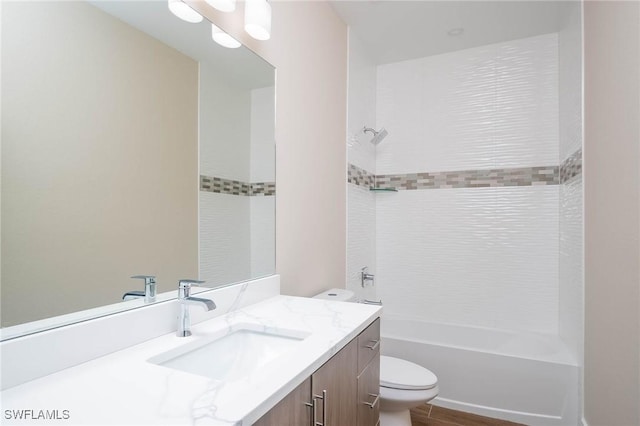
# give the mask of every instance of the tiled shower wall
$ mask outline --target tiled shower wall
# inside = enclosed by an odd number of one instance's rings
[[[562,32],[377,67],[368,61],[358,40],[350,36],[349,69],[348,271],[347,286],[363,297],[384,299],[385,315],[397,315],[433,321],[560,334],[581,365],[583,322],[581,131],[582,127],[581,68],[581,10],[579,4],[572,5]],[[390,134],[376,149],[361,132],[363,125],[388,128]],[[360,267],[367,265],[376,276],[376,286],[364,293],[360,286]],[[399,188],[398,193],[367,191],[370,186]]]
[[[369,142],[371,135],[365,135],[362,130],[364,126],[375,127],[376,93],[376,66],[368,60],[359,40],[350,31],[349,36],[348,116],[348,162],[371,177],[375,171],[375,146]],[[347,273],[346,288],[354,291],[359,298],[376,299],[375,287],[362,288],[360,280],[361,267],[368,267],[371,274],[376,272],[376,195],[368,190],[368,186],[359,186],[349,183],[347,194],[348,198],[347,241]]]
[[[558,34],[549,34],[377,67],[376,124],[389,130],[389,136],[377,147],[376,176],[415,174],[416,180],[397,193],[377,193],[376,198],[376,258],[377,290],[385,305],[385,314],[436,322],[550,333],[558,333],[559,252],[558,117]]]
[[[563,29],[559,34],[559,67],[560,137],[559,159],[561,180],[560,193],[560,253],[559,332],[561,337],[576,356],[579,365],[583,365],[584,303],[583,252],[583,192],[581,168],[582,161],[582,43],[581,6],[580,2],[574,2]]]

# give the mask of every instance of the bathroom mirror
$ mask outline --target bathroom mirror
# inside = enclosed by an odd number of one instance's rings
[[[80,1],[2,2],[2,52],[1,311],[3,338],[145,305],[141,300],[122,301],[125,292],[144,289],[144,282],[129,278],[134,275],[156,275],[158,301],[175,297],[178,279],[195,278],[206,281],[206,287],[218,287],[275,273],[275,215],[274,68],[245,47],[226,49],[212,41],[210,22],[188,23],[171,14],[165,1]]]

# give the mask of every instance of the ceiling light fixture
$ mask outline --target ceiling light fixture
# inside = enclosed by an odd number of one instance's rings
[[[181,0],[168,0],[168,8],[174,15],[183,20],[190,23],[198,23],[202,21],[203,17],[189,6]]]
[[[241,46],[241,43],[239,42],[214,24],[211,24],[212,30],[212,39],[217,43],[227,48],[237,48]]]
[[[244,20],[245,30],[252,38],[259,40],[266,40],[270,39],[271,33],[271,7],[267,0],[246,0],[245,5],[245,15]]]
[[[205,0],[206,2],[207,3],[216,9],[223,12],[232,12],[235,10],[236,6],[236,0]]]

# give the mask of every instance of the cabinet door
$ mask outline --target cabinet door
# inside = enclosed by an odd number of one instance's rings
[[[357,426],[376,426],[379,420],[379,411],[380,403],[379,399],[380,379],[380,353],[378,350],[358,378],[358,417]]]
[[[367,365],[374,357],[378,353],[379,355],[380,335],[380,318],[378,318],[370,325],[357,337],[358,347],[358,374],[360,374]]]
[[[357,342],[353,340],[312,375],[312,395],[316,404],[315,415],[316,425],[331,426],[357,425]]]
[[[310,395],[311,393],[311,378],[307,378],[304,382],[289,394],[254,424],[254,426],[307,426],[311,425],[311,418],[312,412]]]

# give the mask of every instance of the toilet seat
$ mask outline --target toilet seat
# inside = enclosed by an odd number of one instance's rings
[[[431,389],[437,386],[437,377],[429,370],[417,364],[404,360],[387,356],[380,356],[380,387],[403,390],[424,390]]]

